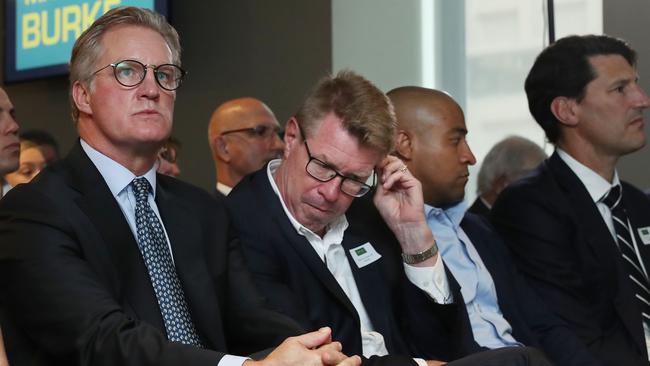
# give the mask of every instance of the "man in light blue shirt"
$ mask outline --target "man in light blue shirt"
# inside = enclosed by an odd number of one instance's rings
[[[453,295],[462,297],[465,304],[474,341],[481,347],[491,349],[527,345],[541,348],[557,365],[600,365],[586,351],[581,343],[555,318],[541,306],[541,302],[520,277],[513,266],[503,243],[486,220],[476,215],[465,213],[464,190],[469,175],[468,166],[477,162],[465,139],[467,131],[461,107],[447,94],[440,91],[417,87],[403,87],[392,90],[388,94],[394,104],[398,123],[396,154],[406,163],[413,175],[422,182],[427,221],[437,240],[444,263],[460,286],[460,292]]]

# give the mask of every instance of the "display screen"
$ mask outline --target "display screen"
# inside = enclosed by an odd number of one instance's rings
[[[155,10],[167,17],[167,0],[102,0],[98,1],[86,0],[5,0],[6,7],[5,12],[6,17],[5,82],[12,82],[50,76],[67,74],[70,55],[75,41],[98,17],[113,8],[121,6],[136,6]]]

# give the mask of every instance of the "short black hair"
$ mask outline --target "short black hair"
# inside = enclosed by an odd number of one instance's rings
[[[580,102],[584,98],[586,85],[597,77],[589,60],[591,56],[606,55],[619,55],[626,59],[631,66],[636,67],[636,52],[623,40],[605,35],[592,35],[578,36],[574,35],[559,39],[541,52],[536,59],[525,81],[525,90],[527,95],[529,108],[532,115],[545,132],[547,139],[552,143],[556,143],[560,135],[559,122],[551,111],[551,103],[557,97],[561,96],[573,98]]]

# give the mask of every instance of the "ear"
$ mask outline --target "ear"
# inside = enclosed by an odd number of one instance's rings
[[[217,136],[215,139],[215,150],[216,154],[220,160],[227,162],[231,160],[230,154],[229,156],[228,146],[227,142],[223,136]]]
[[[399,130],[397,134],[395,149],[395,153],[401,160],[406,161],[410,161],[412,158],[412,154],[413,150],[412,145],[412,140],[410,136],[407,132],[403,130]]]
[[[90,94],[88,90],[89,85],[84,85],[78,80],[73,83],[72,90],[72,97],[77,108],[81,112],[88,114],[92,114],[92,109],[90,105]]]
[[[294,149],[302,143],[304,136],[301,135],[297,120],[295,117],[291,117],[287,122],[285,126],[284,141],[285,146],[283,154],[283,159],[286,159],[291,153]]]
[[[575,99],[561,96],[553,99],[551,103],[551,111],[556,118],[563,124],[569,126],[573,126],[577,125],[579,121],[578,110],[578,105]]]

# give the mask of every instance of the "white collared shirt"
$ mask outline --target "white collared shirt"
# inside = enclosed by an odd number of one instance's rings
[[[220,182],[217,182],[216,187],[217,191],[218,191],[224,195],[227,196],[229,195],[233,188],[233,187],[228,186]]]
[[[557,148],[558,155],[574,173],[583,184],[588,192],[593,201],[596,205],[614,240],[616,240],[616,235],[611,212],[608,206],[604,203],[600,201],[609,191],[613,187],[621,184],[616,170],[611,184],[597,173],[578,161],[566,152],[559,148]]]
[[[383,336],[374,329],[359,293],[349,262],[342,245],[344,233],[348,226],[348,222],[345,215],[338,217],[328,226],[325,234],[322,238],[298,222],[288,210],[272,175],[281,163],[281,159],[274,159],[267,166],[267,175],[273,190],[279,199],[284,211],[297,233],[305,237],[317,254],[326,265],[352,303],[359,316],[361,329],[363,356],[368,357],[375,355],[383,356],[388,354]],[[451,298],[450,292],[442,260],[438,260],[435,266],[422,268],[405,265],[406,273],[409,280],[432,296],[436,301],[443,303]],[[417,364],[424,364],[423,360],[415,358]],[[428,289],[422,288],[421,283],[427,283]]]

